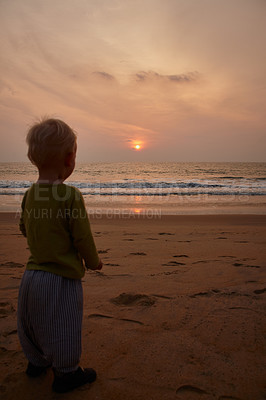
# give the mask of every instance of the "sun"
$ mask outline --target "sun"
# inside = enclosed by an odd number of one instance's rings
[[[130,144],[131,149],[135,151],[140,151],[144,149],[143,145],[145,145],[142,140],[138,139],[136,140],[130,140],[131,143]]]

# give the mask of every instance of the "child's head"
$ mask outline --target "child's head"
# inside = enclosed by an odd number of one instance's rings
[[[65,123],[59,119],[45,118],[35,124],[30,128],[26,139],[28,146],[28,157],[32,163],[40,169],[49,167],[55,163],[64,162],[65,157],[70,153],[76,151],[76,135],[72,129]]]

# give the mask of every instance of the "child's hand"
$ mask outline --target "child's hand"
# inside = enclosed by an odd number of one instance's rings
[[[103,266],[103,264],[101,260],[99,260],[99,263],[97,268],[95,269],[97,270],[101,270]]]
[[[99,260],[99,262],[98,266],[94,268],[88,267],[88,269],[95,270],[101,270],[103,266],[103,264],[101,260]]]

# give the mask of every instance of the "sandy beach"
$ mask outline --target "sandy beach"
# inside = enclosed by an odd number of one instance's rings
[[[14,213],[1,213],[1,250],[0,349],[1,399],[46,399],[151,400],[215,399],[220,400],[262,400],[266,398],[265,374],[266,366],[265,357],[266,235],[266,215],[202,215],[164,216],[153,218],[138,216],[127,218],[95,216],[90,220],[98,250],[105,265],[101,272],[87,272],[83,280],[84,295],[83,350],[81,365],[95,368],[99,376],[96,382],[64,395],[53,394],[51,387],[53,374],[51,370],[39,378],[31,379],[24,374],[27,363],[21,349],[16,332],[16,316],[18,289],[28,256],[26,240],[18,230],[18,218]]]

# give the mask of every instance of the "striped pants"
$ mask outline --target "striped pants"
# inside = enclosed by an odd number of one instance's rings
[[[60,373],[66,373],[76,370],[79,364],[81,353],[81,336],[83,309],[83,294],[81,280],[68,279],[48,272],[25,270],[19,290],[18,305],[18,334],[22,348],[29,362],[36,366],[46,367],[50,365]]]

